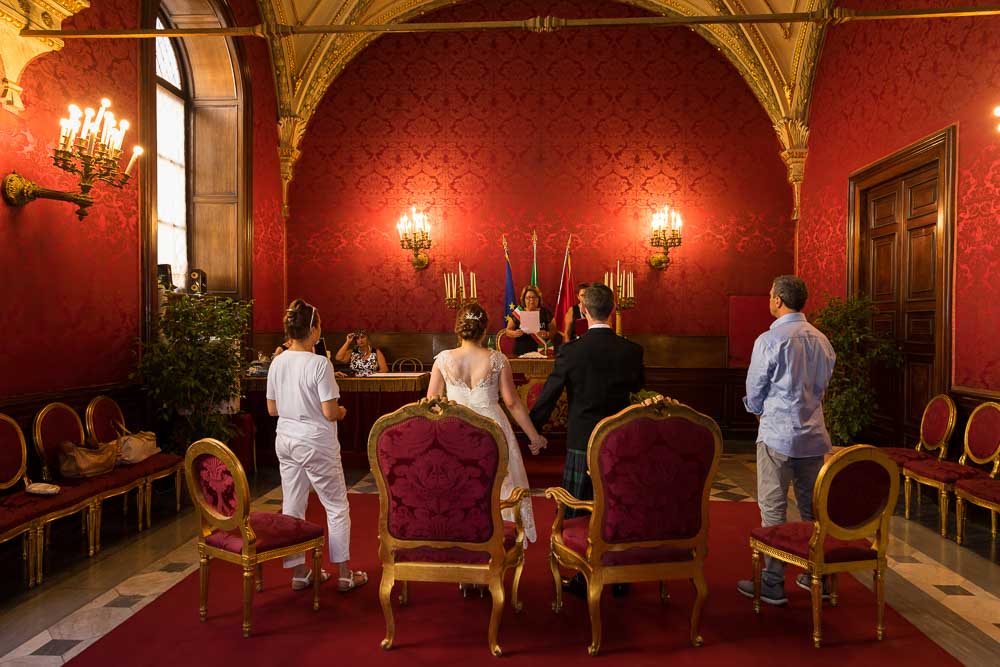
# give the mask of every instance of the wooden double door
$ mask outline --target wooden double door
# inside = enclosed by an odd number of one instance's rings
[[[866,435],[873,443],[912,447],[917,441],[922,413],[931,396],[948,390],[950,374],[951,251],[954,225],[953,196],[953,132],[946,130],[861,172],[851,180],[851,219],[849,229],[854,241],[849,247],[849,278],[853,278],[850,293],[869,295],[874,305],[873,329],[894,342],[903,356],[899,368],[876,367],[872,372],[878,405],[873,423]]]

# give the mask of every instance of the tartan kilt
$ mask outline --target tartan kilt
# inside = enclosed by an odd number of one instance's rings
[[[593,500],[593,488],[591,479],[587,471],[587,452],[571,449],[567,449],[562,485],[564,489],[579,500]],[[565,514],[565,518],[572,518],[577,516],[589,514],[588,512],[583,512],[567,508]]]

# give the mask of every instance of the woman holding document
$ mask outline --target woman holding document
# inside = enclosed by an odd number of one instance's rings
[[[552,313],[542,306],[542,296],[540,290],[535,286],[527,286],[522,289],[520,300],[520,309],[515,311],[513,317],[509,319],[507,324],[508,336],[515,339],[514,353],[519,356],[523,354],[537,351],[539,347],[549,344],[557,332],[557,328]]]

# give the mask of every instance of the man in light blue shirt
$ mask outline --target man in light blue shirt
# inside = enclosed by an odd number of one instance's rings
[[[802,520],[812,521],[812,491],[826,455],[831,449],[831,441],[825,425],[822,403],[836,360],[835,352],[825,335],[809,323],[801,312],[808,296],[805,282],[795,276],[785,275],[774,279],[770,292],[770,313],[776,319],[768,331],[760,335],[755,343],[746,381],[745,408],[759,418],[757,449],[758,502],[764,527],[786,523],[788,487],[793,486]],[[784,563],[766,557],[762,579],[761,599],[771,604],[783,604],[787,602],[784,592]],[[744,579],[738,583],[738,590],[749,597],[753,596],[753,582]],[[803,573],[796,582],[800,587],[810,589],[809,577]]]

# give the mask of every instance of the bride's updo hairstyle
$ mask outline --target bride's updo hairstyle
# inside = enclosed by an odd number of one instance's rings
[[[488,317],[484,308],[477,303],[469,303],[459,309],[456,317],[455,332],[461,340],[465,340],[480,341],[488,327]]]
[[[312,329],[319,321],[319,316],[314,306],[301,299],[296,299],[289,305],[284,317],[284,327],[287,338],[301,340],[308,338]]]

